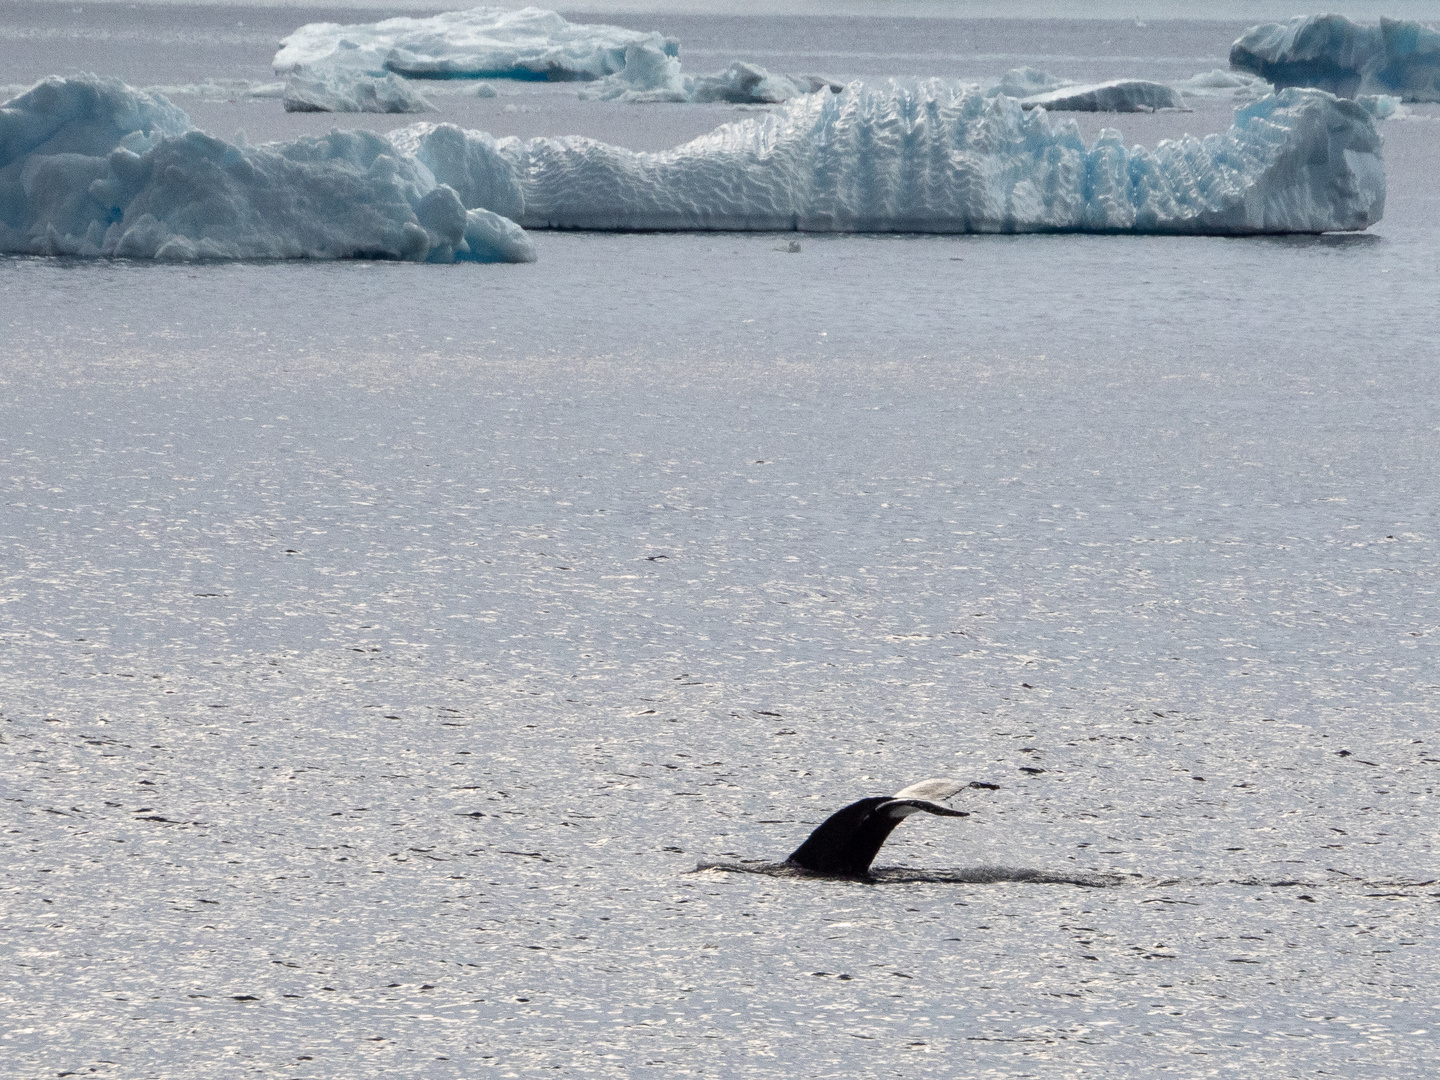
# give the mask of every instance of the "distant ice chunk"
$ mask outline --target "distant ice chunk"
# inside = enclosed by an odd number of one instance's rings
[[[1003,95],[1020,99],[1068,86],[1076,85],[1071,81],[1059,78],[1048,72],[1026,66],[1008,70],[998,83],[984,93],[989,97]]]
[[[286,112],[336,112],[419,113],[432,111],[432,107],[423,95],[405,81],[392,73],[377,77],[327,65],[314,70],[301,65],[292,70],[287,77],[282,98]]]
[[[1173,84],[1174,88],[1185,97],[1214,98],[1228,98],[1235,101],[1255,100],[1271,93],[1271,84],[1258,76],[1245,72],[1212,69]]]
[[[482,208],[467,210],[464,234],[465,244],[458,246],[454,257],[455,261],[525,263],[536,261],[536,251],[532,240],[517,222]],[[451,190],[443,187],[436,191]]]
[[[776,104],[821,91],[840,92],[845,85],[825,77],[814,75],[784,75],[772,74],[759,65],[736,61],[723,71],[687,80],[690,100],[694,102],[726,102],[736,104]]]
[[[1440,102],[1440,33],[1415,22],[1381,18],[1378,25],[1360,25],[1339,14],[1300,16],[1285,23],[1254,25],[1233,43],[1229,57],[1232,67],[1255,73],[1281,89],[1292,86],[1317,87],[1348,98],[1361,94],[1389,94],[1407,102]]]
[[[654,32],[647,33],[605,25],[572,24],[553,11],[530,7],[514,11],[493,7],[478,7],[424,18],[399,17],[369,24],[311,23],[299,28],[283,40],[272,64],[279,75],[298,68],[340,67],[379,77],[390,71],[411,78],[510,78],[528,80],[596,80],[623,70],[627,45],[644,41],[668,56],[678,56],[678,43]]]
[[[1184,108],[1183,101],[1177,90],[1163,84],[1139,79],[1119,79],[1097,84],[1067,86],[1021,98],[1021,106],[1027,109],[1043,107],[1051,111],[1115,112],[1150,112],[1164,108]]]
[[[1163,84],[1138,79],[1121,79],[1092,84],[1078,84],[1036,68],[1022,67],[1009,70],[999,82],[984,92],[986,97],[1006,96],[1019,99],[1025,109],[1041,106],[1051,111],[1118,112],[1150,112],[1162,108],[1183,108],[1183,102],[1178,92]]]
[[[144,258],[159,260],[376,257],[424,261],[534,261],[534,248],[519,226],[487,210],[466,207],[454,189],[437,183],[431,170],[381,136],[363,131],[333,131],[325,136],[259,146],[237,145],[193,130],[186,115],[163,98],[133,90],[117,80],[86,76],[48,79],[0,107],[0,252]]]
[[[1380,219],[1386,194],[1380,137],[1369,114],[1358,105],[1315,90],[1290,89],[1241,109],[1229,132],[1128,149],[1112,129],[1087,147],[1073,119],[1053,123],[1045,111],[1025,112],[1012,97],[987,97],[963,84],[929,81],[848,86],[839,94],[805,95],[772,112],[733,123],[671,151],[644,154],[582,138],[500,139],[447,126],[418,125],[391,136],[468,205],[486,205],[530,228],[928,232],[940,233],[1078,231],[1203,234],[1311,233],[1365,228]]]
[[[637,42],[627,44],[620,70],[578,90],[579,97],[588,100],[611,100],[635,103],[688,102],[689,94],[679,60],[651,42]]]
[[[1402,104],[1399,98],[1391,95],[1360,95],[1354,100],[1377,120],[1389,119],[1402,112]]]
[[[823,89],[838,91],[843,85],[821,76],[793,76],[773,75],[761,66],[738,61],[719,73],[696,76],[682,75],[680,60],[657,49],[651,42],[636,42],[627,46],[623,70],[580,89],[581,99],[621,101],[640,104],[647,103],[726,102],[736,104],[776,104]]]

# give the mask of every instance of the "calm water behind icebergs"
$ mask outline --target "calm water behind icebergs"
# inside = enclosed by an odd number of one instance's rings
[[[1391,195],[1386,221],[1366,237],[1246,241],[1081,237],[809,238],[791,255],[785,237],[541,235],[534,267],[158,266],[13,259],[0,263],[3,664],[5,1053],[15,1075],[469,1077],[496,1074],[1079,1076],[1209,1075],[1267,1068],[1285,1075],[1424,1076],[1434,1052],[1436,492],[1434,121],[1386,126]],[[970,819],[907,821],[879,861],[970,880],[866,886],[693,871],[699,861],[780,858],[842,802],[945,772],[1003,785],[963,796]],[[1111,888],[985,880],[984,868],[1123,878]],[[1201,112],[1147,123],[1210,123]]]

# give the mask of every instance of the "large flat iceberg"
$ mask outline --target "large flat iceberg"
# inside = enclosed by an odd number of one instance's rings
[[[0,107],[0,253],[151,258],[160,260],[377,257],[423,261],[533,261],[534,246],[518,225],[486,209],[467,209],[453,189],[438,183],[430,170],[379,135],[353,130],[259,146],[237,145],[194,130],[185,114],[161,97],[133,90],[117,80],[90,77],[48,79]]]
[[[1241,109],[1228,133],[1163,141],[1152,150],[1126,148],[1117,132],[1107,129],[1088,147],[1072,119],[1054,123],[1041,108],[1028,113],[1010,96],[986,97],[972,87],[934,80],[915,83],[851,84],[840,93],[808,95],[767,114],[745,119],[668,152],[640,153],[581,138],[499,139],[445,125],[420,124],[391,135],[397,146],[458,192],[466,206],[483,205],[528,227],[615,230],[779,230],[961,233],[1067,231],[1203,234],[1311,233],[1362,229],[1380,220],[1386,192],[1380,138],[1370,115],[1358,105],[1315,90],[1290,89]]]
[[[420,18],[399,17],[369,24],[312,23],[299,28],[283,40],[272,64],[277,74],[287,74],[298,68],[344,67],[377,77],[389,72],[412,78],[508,78],[534,80],[596,80],[623,70],[627,46],[637,42],[650,45],[663,54],[678,56],[678,44],[660,35],[605,25],[572,24],[553,11],[530,7],[514,11],[489,6]]]
[[[1328,14],[1297,17],[1287,22],[1253,26],[1234,42],[1229,56],[1232,67],[1257,74],[1279,89],[1294,86],[1317,87],[1345,97],[1367,94],[1395,96],[1406,102],[1440,102],[1440,33],[1414,22],[1381,18],[1378,25],[1360,25],[1341,15]]]

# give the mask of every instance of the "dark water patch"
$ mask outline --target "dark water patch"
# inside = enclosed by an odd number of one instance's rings
[[[1128,880],[1124,875],[1074,872],[1054,872],[1036,869],[990,866],[930,869],[895,867],[874,868],[865,877],[839,878],[809,872],[786,863],[748,860],[707,862],[698,863],[695,872],[706,871],[757,874],[776,878],[842,880],[874,885],[895,884],[1060,884],[1094,888],[1114,887],[1123,884]]]

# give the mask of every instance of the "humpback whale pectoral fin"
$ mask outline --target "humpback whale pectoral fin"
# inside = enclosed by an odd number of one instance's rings
[[[924,799],[911,798],[889,800],[876,808],[876,813],[881,814],[890,819],[898,821],[914,813],[922,811],[941,816],[970,816],[968,812],[957,810],[939,803]]]
[[[949,778],[931,778],[911,785],[894,794],[892,799],[918,799],[935,802],[947,800],[966,787],[965,783]]]

